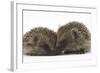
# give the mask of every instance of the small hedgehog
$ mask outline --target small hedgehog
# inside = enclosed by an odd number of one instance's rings
[[[91,44],[91,35],[89,31],[86,26],[82,23],[75,21],[71,22],[70,22],[67,24],[62,26],[58,29],[57,36],[56,51],[58,51],[59,54],[83,54],[87,52],[90,52]]]
[[[53,49],[55,48],[57,36],[56,37],[56,33],[51,30],[47,28],[40,27],[36,27],[38,28],[35,28],[26,33],[23,37],[23,50],[24,54],[32,56],[46,56],[53,55]]]

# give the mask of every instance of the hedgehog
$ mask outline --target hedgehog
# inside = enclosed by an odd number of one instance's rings
[[[71,21],[73,22],[70,22],[60,27],[57,32],[57,38],[56,47],[56,51],[58,51],[58,54],[84,54],[90,52],[91,44],[91,35],[89,30],[88,29],[83,23],[75,21]]]
[[[23,51],[25,55],[34,56],[46,56],[53,55],[53,51],[55,47],[56,43],[57,35],[56,37],[56,32],[53,31],[45,27],[36,27],[38,28],[34,28],[27,32],[26,33],[25,35],[24,33],[23,40]]]

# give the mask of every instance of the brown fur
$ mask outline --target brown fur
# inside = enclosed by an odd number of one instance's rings
[[[72,22],[67,23],[69,24],[64,25],[58,29],[57,36],[56,50],[60,53],[65,54],[79,54],[89,52],[91,47],[91,35],[89,31],[86,26],[82,23],[74,21]]]
[[[52,55],[52,52],[55,47],[56,41],[56,37],[57,39],[56,34],[56,33],[49,29],[48,28],[38,27],[39,28],[34,28],[25,34],[23,38],[23,44],[24,54],[29,55],[37,56]]]

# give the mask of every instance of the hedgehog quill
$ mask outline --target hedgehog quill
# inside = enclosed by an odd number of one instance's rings
[[[91,51],[91,34],[87,27],[82,23],[75,21],[71,22],[70,22],[60,27],[57,32],[54,32],[54,31],[44,27],[40,27],[34,28],[24,34],[23,41],[23,47],[24,53],[25,55],[36,56],[52,56],[61,55],[76,54],[83,54],[87,53]]]

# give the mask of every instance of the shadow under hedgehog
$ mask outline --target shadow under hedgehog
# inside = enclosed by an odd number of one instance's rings
[[[85,53],[90,52],[91,44],[91,35],[88,29],[84,24],[79,22],[73,21],[74,22],[69,22],[68,24],[61,26],[58,30],[57,35],[56,50],[56,52],[57,50],[59,54],[81,54]]]
[[[32,56],[45,56],[54,55],[53,52],[54,47],[55,48],[57,36],[56,37],[56,33],[51,30],[47,28],[39,27],[35,28],[34,28],[25,34],[23,38],[23,50],[24,54]]]

